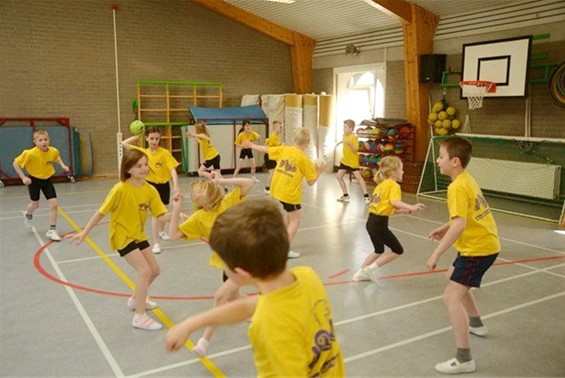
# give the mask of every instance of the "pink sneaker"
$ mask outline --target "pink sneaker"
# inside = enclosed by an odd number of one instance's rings
[[[135,315],[132,321],[132,326],[135,328],[152,331],[158,330],[162,329],[163,325],[159,323],[147,315],[146,314],[141,316]]]
[[[151,310],[157,308],[158,306],[156,302],[151,301],[147,299],[146,301],[146,305],[145,309],[147,310]],[[134,311],[136,306],[136,303],[133,297],[130,297],[127,302],[127,305],[130,310]]]

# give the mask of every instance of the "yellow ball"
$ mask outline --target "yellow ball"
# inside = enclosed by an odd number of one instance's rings
[[[435,120],[434,127],[437,128],[442,128],[442,120],[437,120],[436,122]]]
[[[438,119],[443,120],[447,119],[448,118],[448,114],[444,111],[442,111],[438,113]]]
[[[440,129],[436,129],[436,133],[441,136],[447,135],[448,131],[449,130],[442,128],[438,128]]]
[[[453,106],[449,106],[448,108],[447,106],[446,113],[450,116],[454,116],[456,112],[456,110]]]
[[[434,104],[432,108],[432,111],[437,113],[443,110],[444,106],[445,105],[441,102],[438,102]]]
[[[438,114],[435,112],[431,112],[428,117],[428,120],[433,123],[434,122],[438,119]]]
[[[451,126],[453,129],[457,129],[461,126],[461,122],[457,119],[453,119],[455,120],[452,120]]]
[[[442,128],[446,129],[450,129],[452,125],[452,121],[448,119],[446,119],[442,121]]]

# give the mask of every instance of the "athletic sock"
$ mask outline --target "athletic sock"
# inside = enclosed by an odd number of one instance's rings
[[[472,360],[471,351],[470,353],[470,348],[457,348],[456,357],[456,358],[460,363],[464,363]]]
[[[50,225],[50,228],[48,229],[52,230],[56,230],[56,225]]]
[[[469,326],[472,327],[480,327],[484,326],[484,325],[480,317],[480,316],[476,317],[469,317]]]

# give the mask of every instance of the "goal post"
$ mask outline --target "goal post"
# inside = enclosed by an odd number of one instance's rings
[[[565,139],[498,136],[471,134],[457,134],[471,141],[473,148],[473,154],[467,169],[475,179],[493,210],[563,224],[565,192]],[[440,174],[436,161],[439,152],[439,143],[450,136],[433,136],[430,142],[417,193],[420,196],[445,200],[447,195],[447,188],[452,180],[448,177]]]

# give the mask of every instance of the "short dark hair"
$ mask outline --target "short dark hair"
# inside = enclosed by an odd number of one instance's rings
[[[472,152],[472,147],[471,143],[468,139],[457,136],[453,136],[455,137],[450,137],[440,142],[440,146],[443,146],[448,154],[450,159],[457,157],[460,161],[463,168],[466,168],[471,158]]]
[[[212,229],[209,242],[211,247],[222,259],[231,271],[238,267],[246,271],[254,277],[260,279],[264,279],[281,274],[285,270],[288,257],[289,245],[288,233],[280,210],[276,202],[271,199],[247,200],[227,210],[217,218]]]

